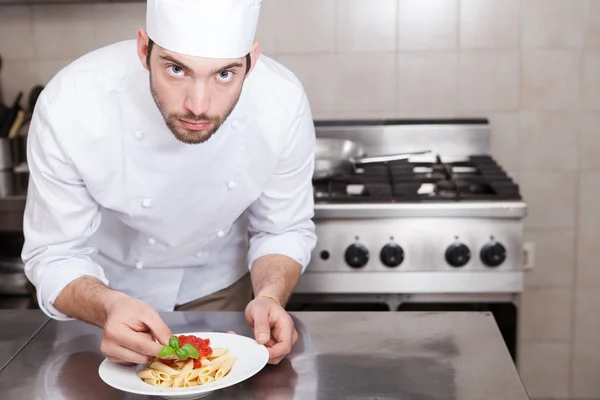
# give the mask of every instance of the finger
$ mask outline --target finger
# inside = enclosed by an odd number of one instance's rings
[[[137,353],[129,349],[122,346],[114,345],[109,348],[108,354],[112,357],[120,360],[119,363],[125,363],[144,364],[149,361],[149,357],[145,355]]]
[[[253,327],[255,338],[259,344],[264,344],[268,343],[271,337],[270,333],[271,329],[269,321],[269,312],[268,308],[260,305],[255,305],[250,312],[250,316],[253,322]]]
[[[291,350],[292,345],[293,333],[295,329],[293,325],[293,321],[289,318],[281,317],[276,324],[278,329],[275,339],[278,340],[276,344],[269,348],[269,352],[272,359],[283,357],[288,354]]]
[[[122,325],[115,336],[110,338],[115,343],[136,353],[149,356],[157,356],[162,348],[162,345],[154,340],[149,338],[146,334],[133,331],[126,325]]]
[[[237,333],[233,331],[229,331],[226,333],[233,334],[237,335]]]
[[[163,345],[168,345],[172,332],[164,322],[156,311],[152,309],[148,311],[143,314],[141,319],[144,324],[149,328],[156,339]]]

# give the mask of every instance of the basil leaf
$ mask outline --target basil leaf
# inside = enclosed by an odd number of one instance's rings
[[[175,349],[179,348],[180,344],[180,342],[178,338],[174,336],[169,339],[169,346]]]
[[[180,348],[176,350],[176,354],[179,359],[181,360],[185,360],[188,358],[188,354],[186,350],[182,348]]]
[[[172,356],[174,353],[175,355],[175,350],[173,347],[167,346],[163,346],[159,354],[159,358],[166,358]]]
[[[181,348],[187,352],[188,356],[194,359],[198,359],[200,355],[198,351],[195,347],[190,344],[186,344]]]

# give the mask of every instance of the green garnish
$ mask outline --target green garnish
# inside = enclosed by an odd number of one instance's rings
[[[186,345],[182,346],[182,349],[186,351],[189,357],[194,359],[198,359],[200,355],[198,351],[195,347],[190,344],[184,344]]]
[[[175,354],[179,359],[183,361],[189,358],[197,359],[201,356],[198,351],[195,347],[190,344],[186,344],[180,347],[180,340],[174,336],[169,339],[169,346],[163,346],[159,354],[158,358],[167,358]]]
[[[176,350],[176,354],[179,359],[181,360],[185,360],[188,358],[188,354],[186,350],[182,348],[180,348]]]
[[[174,352],[176,351],[173,347],[167,346],[163,346],[159,354],[159,358],[167,358],[171,356],[176,353]]]

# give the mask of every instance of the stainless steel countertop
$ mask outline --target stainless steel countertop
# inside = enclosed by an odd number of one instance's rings
[[[27,343],[50,319],[39,310],[0,310],[0,372],[4,369],[9,362]]]
[[[215,393],[206,398],[225,399],[336,399],[471,400],[524,400],[528,397],[491,314],[487,313],[443,313],[409,312],[395,313],[318,312],[314,313],[292,313],[300,336],[290,355],[279,365],[266,367],[252,378],[238,385]],[[140,399],[145,398],[118,391],[104,384],[98,376],[98,367],[104,357],[99,351],[101,330],[77,321],[65,322],[50,321],[0,374],[0,392],[4,400],[39,399]],[[251,335],[242,313],[216,313],[188,312],[184,313],[162,313],[163,317],[174,332],[235,330],[238,334]]]

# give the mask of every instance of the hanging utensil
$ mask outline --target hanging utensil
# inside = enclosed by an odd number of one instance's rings
[[[341,174],[354,172],[357,165],[363,164],[394,161],[408,159],[414,156],[431,153],[429,150],[377,156],[370,157],[366,157],[363,148],[355,142],[345,139],[317,138],[315,156],[315,166],[313,175],[313,179],[317,180],[330,178]]]

